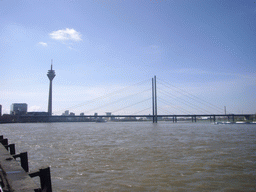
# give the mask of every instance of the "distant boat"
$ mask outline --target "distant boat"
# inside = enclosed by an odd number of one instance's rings
[[[239,121],[235,122],[216,122],[213,124],[256,124],[256,122],[248,122]]]
[[[235,124],[232,122],[216,122],[213,124]]]
[[[243,122],[239,121],[241,122],[236,122],[236,124],[256,124],[256,122]]]

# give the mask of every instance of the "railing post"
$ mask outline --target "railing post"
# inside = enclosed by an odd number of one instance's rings
[[[0,143],[2,143],[2,145],[8,145],[8,139],[7,138],[5,139],[0,139]]]
[[[10,145],[5,145],[5,147],[8,151],[8,147],[10,150],[10,154],[13,155],[16,153],[15,150],[15,144],[8,144]]]
[[[39,171],[34,173],[28,174],[31,176],[29,177],[34,177],[38,176],[40,177],[41,189],[44,192],[52,192],[51,178],[50,171],[50,167],[43,169],[39,169]]]
[[[16,160],[17,157],[20,157],[21,162],[21,166],[27,173],[29,170],[28,161],[28,157],[27,152],[22,152],[24,153],[21,153],[17,155],[13,155],[13,156]]]
[[[50,167],[49,167],[45,169],[40,169],[41,176],[40,178],[42,190],[46,189],[46,192],[52,192],[51,179],[50,171]]]

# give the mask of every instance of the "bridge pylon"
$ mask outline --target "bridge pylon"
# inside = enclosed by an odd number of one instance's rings
[[[153,116],[152,114],[153,119],[153,123],[157,123],[157,94],[156,81],[156,77],[155,75],[153,79],[152,77],[152,110]]]

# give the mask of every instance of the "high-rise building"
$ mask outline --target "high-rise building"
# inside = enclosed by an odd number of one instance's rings
[[[69,114],[69,110],[66,110],[64,113],[65,116],[68,116]]]
[[[25,115],[27,112],[27,104],[25,103],[14,103],[11,105],[10,114],[15,115]]]
[[[69,116],[69,110],[66,110],[63,114],[62,112],[62,116]]]
[[[48,113],[50,117],[52,114],[52,81],[56,75],[55,76],[55,72],[56,71],[52,70],[52,63],[51,65],[51,70],[48,70],[48,74],[47,75],[50,81],[49,89],[49,93],[48,106]]]
[[[0,116],[2,116],[2,105],[0,105]]]

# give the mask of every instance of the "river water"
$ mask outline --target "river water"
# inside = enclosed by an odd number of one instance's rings
[[[30,172],[34,172],[41,168],[51,166],[52,187],[54,191],[180,191],[256,191],[256,124],[235,124],[215,125],[208,123],[183,123],[161,122],[154,124],[150,122],[109,122],[105,123],[83,122],[77,123],[40,123],[18,124],[0,124],[0,134],[9,139],[9,143],[16,143],[16,153],[27,151],[29,156],[29,162]],[[39,184],[39,178],[32,179]]]

